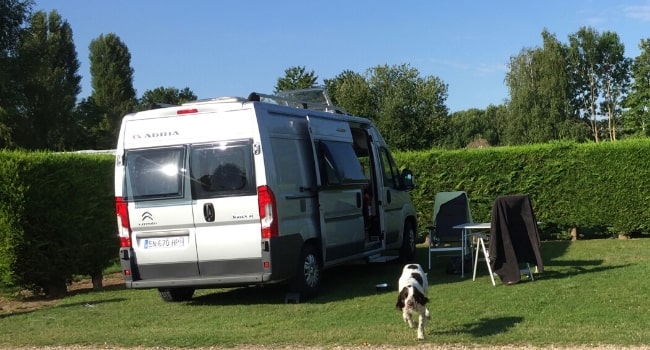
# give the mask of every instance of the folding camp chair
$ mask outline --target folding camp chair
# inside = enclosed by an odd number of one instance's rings
[[[457,253],[461,260],[461,276],[464,277],[464,265],[465,257],[470,250],[470,245],[469,238],[464,236],[464,231],[453,227],[459,225],[472,222],[471,214],[467,194],[463,191],[458,191],[454,192],[437,192],[434,203],[433,220],[433,225],[427,227],[429,239],[429,269],[431,269],[432,261],[432,256],[435,253]]]

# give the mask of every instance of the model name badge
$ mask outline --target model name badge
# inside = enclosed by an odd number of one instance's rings
[[[233,214],[232,219],[236,220],[247,219],[253,219],[254,217],[254,215],[252,214],[247,214],[243,215],[234,215]]]
[[[133,134],[132,138],[135,139],[159,138],[162,137],[178,136],[181,134],[177,131],[169,131],[167,132],[156,132],[141,134]]]

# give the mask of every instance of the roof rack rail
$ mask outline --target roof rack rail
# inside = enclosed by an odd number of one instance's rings
[[[279,92],[275,95],[264,94],[255,92],[250,93],[248,97],[248,101],[257,101],[292,107],[297,108],[316,110],[339,114],[350,114],[341,107],[333,105],[329,96],[325,88],[321,87],[316,87],[314,88],[296,90],[288,90]]]
[[[183,105],[187,105],[204,104],[217,102],[218,103],[242,102],[244,102],[248,100],[242,97],[232,96],[223,96],[221,97],[209,98],[194,100],[196,101],[190,101],[183,103]]]
[[[153,102],[149,104],[148,109],[158,109],[160,108],[175,107],[179,105],[174,104],[163,103],[159,102]]]

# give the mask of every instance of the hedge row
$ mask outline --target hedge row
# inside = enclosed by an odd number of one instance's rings
[[[419,217],[419,226],[424,227],[431,222],[434,198],[437,192],[462,190],[468,193],[474,221],[489,221],[492,204],[497,195],[524,193],[530,194],[538,219],[543,222],[543,233],[550,235],[576,228],[582,233],[617,234],[649,233],[650,227],[650,139],[594,144],[555,143],[542,145],[447,151],[437,150],[422,152],[395,152],[397,163],[410,169],[415,173],[416,187],[412,193]],[[53,294],[65,293],[67,283],[76,275],[98,275],[115,260],[118,251],[113,192],[113,156],[103,155],[33,153],[0,151],[0,267],[0,285],[21,287]]]
[[[0,283],[6,286],[18,286],[51,295],[63,294],[74,275],[101,275],[102,270],[114,261],[118,250],[115,224],[113,185],[113,156],[92,155],[12,152],[0,151],[0,234]]]
[[[587,236],[596,235],[647,234],[650,230],[650,140],[630,140],[595,144],[556,143],[537,145],[448,151],[436,150],[425,152],[399,152],[395,156],[399,164],[409,168],[415,173],[416,189],[412,192],[419,216],[419,225],[428,224],[431,220],[435,194],[440,191],[466,191],[470,199],[470,204],[474,221],[489,221],[492,204],[498,195],[529,193],[545,235],[568,235],[569,230],[576,228],[579,234]]]

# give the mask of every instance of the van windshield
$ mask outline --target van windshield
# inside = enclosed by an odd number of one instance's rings
[[[185,151],[185,147],[172,147],[168,148],[135,150],[130,150],[125,152],[126,172],[125,198],[132,200],[141,200],[167,198],[178,198],[183,196],[183,183]]]

